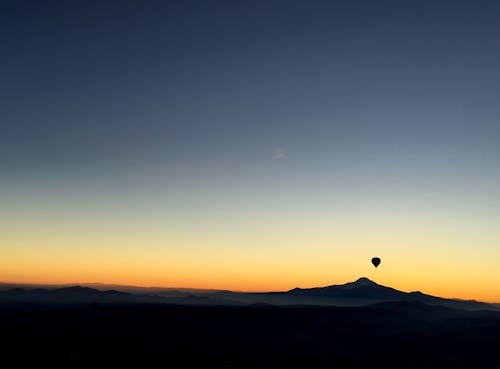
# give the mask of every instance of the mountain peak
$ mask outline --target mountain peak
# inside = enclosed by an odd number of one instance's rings
[[[356,283],[376,283],[372,281],[369,278],[365,277],[361,277],[357,280],[353,282]]]
[[[326,297],[365,299],[380,300],[401,300],[406,294],[392,288],[377,284],[377,283],[365,277],[361,277],[355,281],[344,284],[313,288],[309,289],[293,289],[287,293],[298,295],[321,296]]]
[[[344,287],[359,287],[364,286],[381,287],[380,285],[373,281],[365,277],[362,277],[356,280],[357,281],[347,283],[342,286]]]

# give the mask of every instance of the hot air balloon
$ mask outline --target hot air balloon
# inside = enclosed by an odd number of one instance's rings
[[[379,267],[377,266],[381,263],[381,259],[378,257],[373,257],[371,260],[372,264],[376,267]]]

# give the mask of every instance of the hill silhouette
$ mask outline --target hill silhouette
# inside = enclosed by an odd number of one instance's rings
[[[107,285],[101,285],[101,289],[79,286],[70,286],[46,288],[29,288],[17,287],[9,288],[5,284],[0,292],[0,303],[85,303],[89,302],[112,303],[163,303],[193,305],[253,305],[257,304],[272,305],[311,305],[344,306],[363,306],[386,302],[413,302],[467,310],[498,309],[497,305],[470,300],[449,299],[428,295],[418,291],[408,293],[378,284],[368,278],[362,277],[355,281],[344,284],[302,289],[296,288],[282,292],[249,293],[241,292],[186,289],[156,289],[135,287],[131,290],[126,286],[113,286],[117,289],[105,289]]]
[[[494,305],[472,300],[448,299],[425,294],[419,291],[415,291],[407,293],[397,290],[393,288],[381,285],[365,277],[362,277],[355,281],[340,285],[334,285],[323,287],[305,289],[295,288],[286,293],[297,296],[324,297],[334,299],[358,299],[378,301],[418,302],[433,305],[439,305],[453,308],[470,309],[495,309]]]
[[[220,292],[215,295],[238,301],[249,303],[265,303],[275,305],[316,305],[339,306],[363,306],[385,302],[415,302],[432,305],[438,305],[451,308],[471,310],[493,309],[498,309],[496,305],[472,300],[450,299],[425,294],[419,291],[409,292],[400,291],[393,288],[381,285],[365,277],[362,277],[355,281],[344,284],[321,287],[309,288],[295,288],[285,292],[253,293]]]
[[[392,288],[380,285],[365,277],[362,277],[355,281],[340,285],[333,285],[325,287],[310,288],[306,289],[295,288],[287,292],[290,294],[304,296],[320,296],[331,297],[354,298],[362,298],[386,300],[396,300],[403,299],[407,294]]]
[[[18,368],[46,367],[57,368],[152,368],[164,367],[181,368],[318,368],[348,368],[352,369],[375,368],[436,368],[483,369],[496,368],[500,362],[500,313],[496,306],[473,301],[445,299],[418,292],[405,292],[381,285],[365,277],[345,284],[267,293],[244,293],[227,291],[161,290],[156,294],[147,289],[132,293],[109,288],[103,284],[100,289],[81,286],[69,286],[46,288],[4,286],[0,293],[0,314],[2,361],[7,367]]]

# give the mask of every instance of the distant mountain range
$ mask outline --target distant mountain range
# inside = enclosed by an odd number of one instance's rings
[[[356,281],[344,284],[331,286],[305,289],[295,288],[289,291],[281,292],[251,293],[214,290],[181,289],[161,288],[146,288],[129,286],[89,284],[97,288],[85,286],[54,286],[16,285],[0,283],[0,303],[117,303],[121,304],[130,303],[156,303],[202,305],[317,305],[340,306],[361,306],[391,302],[408,302],[470,310],[495,310],[500,307],[496,304],[490,304],[471,300],[449,299],[428,295],[418,291],[408,293],[378,284],[366,278],[361,278]]]

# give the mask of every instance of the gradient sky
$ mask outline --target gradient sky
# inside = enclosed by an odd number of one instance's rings
[[[416,290],[443,296],[500,301],[500,3],[494,1],[78,1],[2,0],[0,7],[0,281],[53,283],[88,282],[266,291],[344,283],[363,276],[405,291]],[[370,265],[371,256],[380,256],[383,262],[377,270]]]

